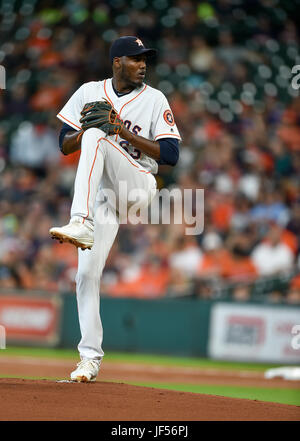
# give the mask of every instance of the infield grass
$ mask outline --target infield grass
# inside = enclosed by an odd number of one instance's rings
[[[161,383],[152,383],[129,382],[133,385],[163,389],[185,392],[190,392],[235,398],[255,400],[300,406],[300,390],[294,389],[264,388],[244,387],[245,386],[217,385],[189,384]],[[300,407],[299,409],[299,420],[300,418]]]

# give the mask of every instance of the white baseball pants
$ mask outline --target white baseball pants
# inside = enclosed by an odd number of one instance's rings
[[[81,358],[102,358],[104,354],[102,349],[103,331],[99,310],[100,306],[100,281],[107,257],[115,239],[118,231],[120,219],[123,221],[126,211],[122,212],[122,207],[127,207],[131,204],[130,200],[123,201],[120,208],[119,199],[125,196],[122,190],[126,185],[128,194],[133,190],[142,190],[138,204],[141,208],[149,205],[156,192],[156,181],[153,175],[145,169],[137,162],[118,144],[112,141],[113,137],[107,137],[102,130],[95,128],[86,130],[82,137],[80,158],[75,179],[74,194],[71,210],[71,218],[81,220],[94,227],[94,244],[91,250],[84,250],[78,249],[78,269],[76,277],[76,292],[81,338],[78,347]],[[111,201],[111,195],[115,195],[115,201]],[[101,189],[98,193],[99,185],[101,185]]]

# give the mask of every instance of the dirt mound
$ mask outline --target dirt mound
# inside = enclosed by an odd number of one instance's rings
[[[300,420],[300,407],[266,402],[230,398],[133,386],[122,383],[114,383],[99,381],[95,383],[83,384],[45,380],[4,379],[0,380],[0,394],[1,398],[0,411],[0,420],[5,421],[40,421],[77,421],[81,420],[98,421],[226,421],[230,420],[239,421],[278,421]]]

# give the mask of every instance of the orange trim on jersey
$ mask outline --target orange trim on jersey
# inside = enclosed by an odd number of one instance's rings
[[[135,99],[143,92],[144,92],[147,87],[147,85],[145,85],[145,86],[141,92],[140,92],[134,97],[123,105],[119,113],[119,117],[120,116],[122,111],[124,107]]]
[[[80,131],[81,129],[81,127],[77,126],[77,125],[70,121],[62,115],[60,114],[57,115],[59,116],[65,120],[69,123],[73,125],[79,129]]]
[[[112,102],[107,93],[106,88],[106,84],[107,80],[104,80],[104,91],[106,96],[108,100],[112,106],[113,107],[114,107]]]
[[[77,143],[79,143],[79,141],[83,134],[83,132],[80,132],[76,139]]]
[[[164,136],[173,137],[182,138],[178,135],[176,134],[172,134],[169,133],[165,134],[161,134],[157,135],[154,139],[155,140],[160,136]]]
[[[144,92],[147,87],[147,85],[145,85],[143,89],[134,97],[123,105],[118,115],[120,116],[118,117],[121,117],[121,113],[124,107],[131,102],[137,98],[140,94]],[[117,133],[115,140],[116,142],[117,140],[119,135]]]
[[[97,155],[99,143],[101,139],[100,139],[97,144],[96,150],[94,158],[91,169],[89,176],[88,183],[88,188],[87,205],[87,213],[86,217],[83,218],[83,223],[84,223],[86,219],[89,215],[89,205],[90,187],[90,183],[91,177],[95,162]]]

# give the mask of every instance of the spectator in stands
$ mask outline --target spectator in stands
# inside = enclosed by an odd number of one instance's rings
[[[57,148],[57,138],[55,132],[51,129],[48,128],[45,122],[33,125],[32,123],[26,121],[20,125],[12,140],[10,154],[10,159],[13,165],[22,165],[33,168],[43,168],[49,165],[57,165],[60,159],[60,154]]]
[[[267,276],[274,275],[290,271],[292,270],[294,261],[294,256],[290,248],[286,244],[281,241],[282,229],[279,225],[272,223],[269,226],[269,230],[266,236],[253,250],[251,257],[252,261],[256,268],[260,276]]]
[[[252,238],[251,231],[243,230],[245,231],[232,233],[228,238],[226,243],[228,252],[226,258],[222,259],[221,266],[221,273],[223,277],[232,281],[244,280],[249,282],[255,279],[257,275],[257,271],[250,257],[250,254],[252,246],[251,240]]]
[[[198,245],[194,236],[189,236],[180,236],[175,243],[173,249],[170,254],[169,259],[169,264],[170,268],[176,272],[180,272],[188,276],[189,278],[194,277],[197,272],[197,269],[202,259],[202,253]]]
[[[267,301],[271,303],[280,303],[284,301],[284,296],[282,292],[276,290],[271,292],[267,295]]]
[[[193,70],[201,73],[205,73],[211,69],[215,61],[215,56],[214,52],[208,45],[205,39],[201,36],[195,36],[192,41],[192,47],[191,51],[189,55],[190,64]]]
[[[161,297],[166,294],[170,276],[168,267],[161,264],[161,259],[157,256],[149,256],[147,260],[140,268],[135,275],[131,276],[130,280],[121,280],[111,286],[106,287],[106,292],[113,296],[120,296],[137,297],[152,298]]]
[[[292,287],[288,292],[286,296],[286,302],[289,304],[300,304],[300,288],[298,287]]]
[[[217,286],[211,281],[212,280],[199,278],[200,279],[196,279],[194,289],[195,297],[199,299],[206,300],[212,299],[217,296],[216,295],[216,291],[215,287]]]
[[[233,289],[232,295],[232,299],[235,301],[242,302],[246,302],[250,300],[251,298],[251,289],[249,285],[245,284],[237,284]]]
[[[228,67],[233,66],[238,66],[238,62],[242,60],[247,58],[247,49],[244,47],[234,43],[232,32],[228,29],[224,29],[219,32],[219,44],[216,53],[217,57],[223,62],[227,64]]]
[[[227,252],[224,248],[222,240],[220,236],[213,231],[205,234],[202,241],[202,247],[204,251],[203,257],[199,263],[198,268],[198,277],[200,278],[221,277],[222,267],[222,261],[226,258]]]
[[[262,189],[261,192],[261,202],[255,205],[252,209],[250,213],[251,219],[256,222],[264,222],[273,221],[278,223],[283,226],[287,225],[289,218],[289,211],[287,207],[283,202],[281,193],[277,190],[273,189],[272,190]]]

